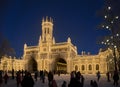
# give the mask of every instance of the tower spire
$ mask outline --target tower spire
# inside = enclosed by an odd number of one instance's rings
[[[42,21],[43,23],[45,21],[43,16]]]
[[[48,16],[46,16],[46,22],[50,21],[48,20]]]
[[[53,36],[53,22],[51,21],[53,21],[51,17],[48,18],[48,16],[46,16],[45,21],[43,17],[42,22],[42,34],[41,38],[43,42],[52,42]]]

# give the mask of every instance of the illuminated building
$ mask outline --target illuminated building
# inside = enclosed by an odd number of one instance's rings
[[[75,70],[76,71],[80,71],[81,73],[90,74],[95,74],[98,70],[102,73],[106,73],[108,70],[107,62],[106,59],[109,54],[110,54],[110,50],[107,50],[103,52],[99,51],[100,52],[96,55],[92,55],[89,53],[85,53],[84,51],[79,55],[77,51],[77,47],[72,44],[72,41],[69,36],[66,42],[61,42],[57,43],[56,44],[55,39],[53,36],[53,21],[50,17],[49,20],[46,16],[45,20],[43,17],[42,24],[42,33],[40,37],[39,38],[38,45],[36,46],[27,46],[27,44],[24,44],[24,51],[23,58],[18,60],[19,59],[15,59],[14,62],[14,64],[18,61],[19,61],[19,65],[14,65],[14,69],[17,70],[21,69],[30,71],[30,72],[43,70],[57,72],[55,73],[59,72],[66,73],[64,72],[70,73],[70,72]],[[4,63],[2,58],[1,68],[2,66],[3,68]],[[6,70],[10,70],[12,69],[11,67],[7,67]],[[13,62],[10,62],[11,65]],[[3,69],[2,67],[1,69]],[[15,68],[16,67],[18,68]]]

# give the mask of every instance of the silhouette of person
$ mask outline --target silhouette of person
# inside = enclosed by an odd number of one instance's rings
[[[118,84],[119,76],[117,71],[114,71],[113,79],[114,81],[113,85],[118,86]]]
[[[27,72],[24,77],[21,83],[21,86],[24,87],[33,87],[34,85],[34,81],[31,75],[31,73]]]

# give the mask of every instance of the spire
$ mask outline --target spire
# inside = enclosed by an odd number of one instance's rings
[[[41,42],[41,34],[39,38],[39,43],[38,44],[42,43]]]
[[[45,19],[43,16],[42,21],[42,23],[46,22],[50,22],[53,23],[53,19],[50,17],[46,16]]]
[[[52,22],[52,18],[50,16],[50,22]]]
[[[71,43],[71,40],[69,36],[67,42],[70,43]]]
[[[43,23],[45,21],[43,16],[42,21]]]
[[[42,20],[42,25],[41,23],[42,27],[42,34],[41,38],[42,42],[46,42],[51,40],[52,42],[53,34],[53,27],[52,18],[50,16],[49,19],[47,15],[44,20],[44,17]]]
[[[53,44],[55,44],[55,38],[53,36]]]
[[[48,16],[46,16],[46,22],[50,21],[48,20]]]
[[[25,42],[24,47],[25,48],[27,48],[27,44]]]

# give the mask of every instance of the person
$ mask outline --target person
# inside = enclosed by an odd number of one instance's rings
[[[40,70],[40,81],[41,79],[43,82],[43,77],[42,79],[43,75],[43,70]]]
[[[63,83],[61,87],[66,87],[66,81],[63,81]]]
[[[119,76],[117,71],[114,71],[113,79],[114,81],[113,85],[115,86],[119,86],[118,85]]]
[[[50,87],[50,82],[52,81],[53,77],[53,73],[50,71],[48,74],[48,84]]]
[[[39,72],[35,71],[34,76],[34,77],[37,82],[38,73]]]
[[[98,71],[97,74],[97,80],[99,81],[101,76],[100,73],[100,71]]]
[[[23,68],[21,74],[22,72],[22,79],[24,75],[24,71]]]
[[[21,83],[21,86],[24,87],[33,87],[34,85],[34,81],[31,75],[31,73],[27,72],[24,77]]]
[[[84,81],[85,79],[83,75],[81,75],[81,87],[85,86],[84,85]]]
[[[107,79],[107,81],[110,82],[110,73],[108,72],[106,73]]]
[[[12,69],[12,79],[14,79],[14,69]]]
[[[7,84],[9,76],[8,78],[8,75],[6,71],[5,74],[3,78],[4,78],[5,85],[6,84]]]
[[[81,73],[79,72],[78,71],[75,75],[77,76],[71,78],[70,81],[69,85],[67,86],[70,87],[82,87],[82,85],[80,81],[81,77]]]
[[[16,74],[16,75],[17,87],[19,87],[19,86],[21,83],[21,73],[18,71]]]
[[[51,71],[48,73],[48,78],[49,84],[48,82],[49,87],[58,87],[56,82]]]
[[[42,71],[41,77],[42,83],[45,83],[45,71]]]
[[[98,87],[98,85],[96,81],[94,79],[93,83],[93,87]]]
[[[2,75],[2,71],[0,71],[0,87],[1,87],[1,86],[3,82]]]
[[[90,80],[90,86],[93,87],[94,85],[93,84],[93,80]]]

